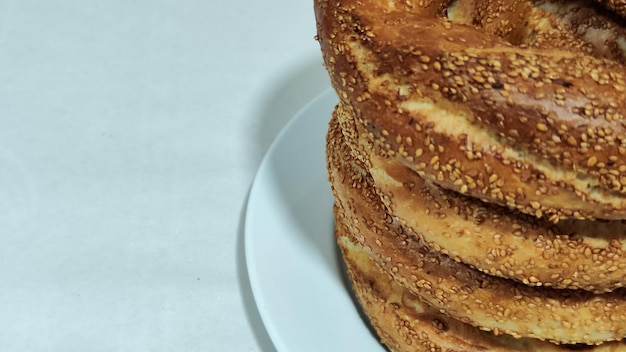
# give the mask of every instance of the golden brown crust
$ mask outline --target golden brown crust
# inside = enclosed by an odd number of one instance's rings
[[[514,279],[528,285],[587,290],[597,292],[611,291],[626,284],[626,224],[622,221],[565,220],[556,224],[490,204],[443,189],[419,176],[394,158],[385,157],[377,147],[367,139],[367,132],[358,129],[353,117],[339,104],[334,114],[340,124],[345,141],[367,168],[388,212],[419,236],[430,247],[491,275]]]
[[[338,124],[334,119],[330,126],[327,149],[330,178],[337,204],[345,216],[351,232],[377,263],[405,287],[436,309],[458,320],[498,334],[504,333],[518,337],[529,337],[563,343],[580,343],[597,344],[626,337],[623,321],[626,321],[626,292],[622,290],[596,295],[586,291],[560,290],[538,287],[530,287],[513,281],[486,275],[452,259],[424,245],[418,236],[390,216],[372,186],[372,180],[365,167],[352,153],[349,147],[345,144]]]
[[[537,21],[536,10],[525,1],[497,2],[470,2],[477,5],[488,3],[477,12],[482,18],[470,17],[474,25],[466,25],[443,18],[451,5],[446,2],[424,1],[387,2],[372,0],[317,0],[315,4],[319,38],[325,63],[341,101],[352,108],[358,123],[370,132],[370,139],[424,177],[441,186],[490,202],[511,207],[538,217],[546,217],[555,222],[567,218],[626,219],[626,128],[622,123],[626,109],[626,72],[623,66],[623,29],[619,23],[594,9],[596,24],[574,28],[581,41],[548,41],[552,32],[543,27],[557,26],[558,21]],[[602,43],[617,50],[606,50],[585,37],[607,26],[613,28]],[[511,44],[524,44],[524,40],[539,47],[520,48]],[[560,13],[559,21],[567,21],[568,17]],[[545,49],[552,44],[559,48]]]
[[[336,234],[338,243],[347,266],[354,291],[364,311],[383,342],[394,352],[416,352],[425,351],[468,352],[489,351],[498,352],[521,351],[539,351],[550,352],[579,350],[593,352],[618,352],[626,350],[625,342],[606,343],[598,346],[572,345],[558,345],[543,341],[527,338],[516,339],[506,335],[496,336],[489,332],[479,330],[472,326],[462,323],[439,312],[421,301],[419,297],[413,294],[376,266],[364,249],[352,236],[339,213],[336,213],[337,230]]]

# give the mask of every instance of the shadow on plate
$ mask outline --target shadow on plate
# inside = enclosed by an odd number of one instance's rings
[[[277,183],[294,221],[300,230],[296,232],[323,264],[332,276],[336,278],[349,294],[355,309],[373,337],[375,332],[353,293],[344,262],[333,235],[334,229],[330,184],[327,180],[324,154],[325,142],[325,131],[332,109],[332,101],[327,94],[319,116],[307,116],[310,120],[306,125],[308,129],[301,142],[289,144],[301,149],[274,153],[275,157],[270,165],[271,172],[275,173]],[[254,156],[253,164],[258,165],[266,152],[286,124],[304,107],[329,87],[327,75],[319,60],[314,60],[290,72],[267,98],[259,113],[259,131],[255,132],[258,139],[258,155]],[[253,296],[245,256],[245,221],[248,196],[242,212],[238,230],[237,249],[237,266],[242,296],[248,319],[259,345],[264,352],[277,351],[264,325]],[[285,170],[285,160],[296,162],[287,164],[297,170],[300,166],[311,174],[293,172],[294,176]],[[295,176],[303,179],[294,180]]]
[[[261,94],[262,98],[256,118],[257,123],[254,127],[255,131],[251,134],[256,137],[256,153],[252,156],[253,160],[248,164],[257,168],[268,149],[279,133],[287,123],[291,119],[309,102],[316,97],[330,86],[328,75],[322,64],[321,56],[312,57],[300,65],[287,70],[275,79],[274,84],[268,88],[269,92]]]
[[[237,234],[237,255],[237,271],[241,294],[248,321],[252,329],[255,338],[262,352],[275,352],[277,351],[271,340],[262,320],[254,299],[250,283],[245,256],[245,224],[246,212],[249,196],[248,190],[241,214]]]
[[[256,154],[252,155],[249,165],[257,168],[266,152],[279,133],[285,126],[297,113],[305,105],[329,87],[329,81],[326,72],[321,63],[321,57],[312,57],[311,59],[285,73],[275,81],[273,85],[269,87],[269,93],[265,94],[256,119],[257,123],[253,134],[256,139]],[[237,235],[237,270],[241,293],[248,320],[259,346],[263,352],[277,352],[276,348],[272,342],[259,313],[251,288],[245,257],[245,221],[249,195],[249,190],[242,208]]]

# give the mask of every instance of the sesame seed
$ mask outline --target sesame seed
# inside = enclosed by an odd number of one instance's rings
[[[547,125],[543,123],[538,123],[536,126],[537,130],[541,131],[542,132],[546,132],[548,129]]]
[[[586,163],[587,167],[592,167],[596,165],[597,161],[597,160],[596,156],[591,156],[587,161]]]

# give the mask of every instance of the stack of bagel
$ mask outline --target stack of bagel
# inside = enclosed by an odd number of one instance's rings
[[[327,135],[327,165],[335,201],[336,238],[346,263],[356,296],[382,342],[392,351],[626,351],[626,170],[626,2],[622,0],[575,1],[489,0],[315,0],[318,37],[324,60],[339,101],[331,118]]]

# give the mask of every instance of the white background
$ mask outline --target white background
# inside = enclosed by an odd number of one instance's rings
[[[275,351],[261,322],[251,294],[243,253],[243,224],[248,191],[263,155],[286,122],[305,104],[329,86],[316,40],[312,0],[229,1],[155,0],[0,0],[0,351]]]

